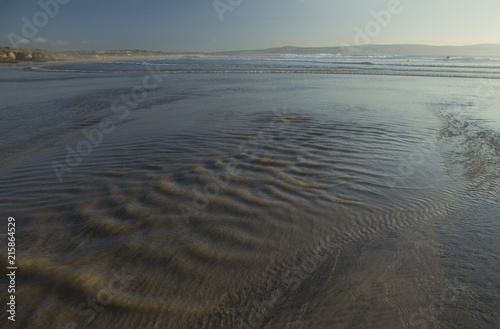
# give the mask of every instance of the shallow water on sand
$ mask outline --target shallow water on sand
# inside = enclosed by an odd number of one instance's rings
[[[120,73],[38,72],[11,69],[3,81],[2,129],[0,191],[4,216],[14,216],[17,222],[18,310],[16,328],[496,328],[499,320],[499,166],[500,136],[491,107],[499,104],[494,95],[475,95],[479,79],[299,74],[184,74],[156,73],[145,93],[133,88],[144,84],[144,75]],[[18,90],[33,91],[20,99]]]

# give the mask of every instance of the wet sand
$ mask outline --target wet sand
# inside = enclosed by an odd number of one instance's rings
[[[498,135],[476,126],[450,111],[456,103],[467,104],[467,97],[435,92],[446,78],[421,81],[414,77],[335,77],[232,74],[162,75],[162,84],[149,92],[141,104],[114,112],[108,104],[131,93],[143,77],[109,74],[25,72],[31,77],[46,77],[44,92],[11,107],[12,127],[22,113],[22,125],[34,133],[24,142],[22,152],[3,151],[0,199],[6,212],[17,219],[19,242],[17,259],[19,314],[13,328],[87,327],[92,328],[417,328],[421,327],[492,328],[498,323],[498,264],[495,237],[499,225],[494,219],[498,209]],[[40,120],[32,109],[45,110],[43,126],[53,125],[46,134],[34,135]],[[106,119],[113,123],[113,130],[100,132],[99,123]],[[67,168],[59,181],[53,164]],[[464,82],[458,86],[464,96],[473,88]],[[25,80],[23,87],[32,88],[33,80]],[[79,117],[88,107],[94,110]],[[62,100],[60,88],[68,93]]]

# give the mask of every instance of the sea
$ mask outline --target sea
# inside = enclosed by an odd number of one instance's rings
[[[110,60],[0,68],[0,183],[2,268],[15,268],[14,293],[10,276],[2,275],[2,328],[70,329],[85,328],[232,328],[330,329],[335,328],[500,328],[500,57],[476,56],[351,56],[320,54],[314,55],[220,56],[187,56]],[[6,253],[10,236],[15,238],[15,252]],[[7,301],[14,296],[15,322]],[[8,222],[15,222],[15,235],[9,228]]]

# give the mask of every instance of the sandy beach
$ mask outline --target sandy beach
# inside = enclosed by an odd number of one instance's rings
[[[290,328],[291,324],[306,328],[413,328],[417,327],[494,328],[498,321],[498,219],[500,123],[489,110],[499,108],[498,98],[475,94],[488,77],[499,73],[492,59],[480,59],[443,63],[440,57],[412,57],[412,66],[402,57],[322,57],[291,57],[195,57],[139,58],[125,62],[122,58],[37,63],[37,69],[0,68],[1,119],[0,126],[0,197],[4,210],[16,224],[16,321],[8,328]],[[7,268],[6,257],[0,263]]]

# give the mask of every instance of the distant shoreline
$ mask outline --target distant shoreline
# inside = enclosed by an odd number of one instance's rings
[[[97,58],[90,58],[68,59],[59,59],[39,61],[20,60],[15,62],[0,62],[0,68],[9,67],[20,67],[35,66],[50,65],[65,64],[78,63],[95,62],[113,60],[132,60],[153,58],[164,57],[173,57],[184,56],[180,54],[179,55],[165,54],[167,55],[143,56],[133,56],[129,57],[117,56],[105,56]],[[194,56],[192,55],[184,55],[187,56]],[[199,56],[204,56],[200,54]]]
[[[108,60],[131,60],[139,58],[151,58],[179,56],[200,56],[205,53],[179,53],[155,51],[137,50],[117,50],[95,51],[74,51],[58,52],[39,49],[34,49],[7,47],[0,47],[0,67],[11,67],[34,66],[63,63],[90,62]]]
[[[133,50],[113,50],[69,51],[51,51],[40,49],[34,49],[7,47],[0,47],[0,67],[14,67],[35,66],[65,63],[90,62],[110,60],[129,60],[145,58],[204,56],[270,56],[293,55],[312,55],[325,54],[351,56],[431,56],[457,57],[464,56],[470,57],[479,56],[500,56],[500,44],[486,44],[463,46],[438,46],[402,44],[389,45],[367,44],[366,45],[339,47],[296,47],[290,46],[264,49],[208,52],[174,52],[150,51],[137,49]]]
[[[214,51],[172,52],[142,50],[138,49],[130,50],[91,50],[69,51],[51,51],[42,49],[7,47],[0,47],[0,63],[6,63],[18,61],[37,61],[83,59],[87,60],[100,59],[107,57],[129,58],[134,57],[190,56],[253,55],[303,55],[326,54],[339,54],[353,56],[387,55],[404,56],[500,56],[500,44],[484,44],[461,46],[441,46],[410,44],[362,44],[360,45],[352,45],[328,47],[301,47],[289,46],[261,49]]]

